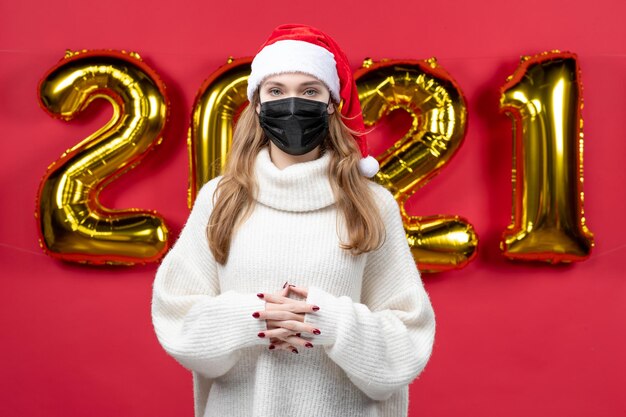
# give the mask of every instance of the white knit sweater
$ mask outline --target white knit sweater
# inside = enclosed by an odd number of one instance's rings
[[[382,186],[370,181],[386,226],[386,240],[382,247],[370,253],[354,256],[339,247],[337,231],[337,212],[327,173],[330,156],[327,152],[316,160],[292,165],[281,170],[270,160],[269,148],[263,148],[256,158],[255,171],[259,189],[255,211],[234,236],[226,265],[217,264],[209,249],[205,232],[212,205],[211,199],[221,176],[212,179],[200,191],[188,220],[178,240],[160,265],[153,285],[152,318],[156,334],[165,351],[193,374],[195,417],[344,417],[351,416],[406,417],[408,408],[408,386],[423,370],[431,354],[435,331],[435,315],[406,240],[398,205],[390,192]],[[266,322],[253,317],[252,312],[265,310],[265,302],[255,295],[260,292],[274,293],[281,289],[285,281],[309,288],[307,302],[321,307],[316,313],[306,313],[305,321],[321,331],[321,335],[301,334],[313,342],[314,348],[299,348],[297,354],[282,350],[268,350],[269,340],[256,335],[267,328]],[[340,231],[346,225],[340,220]]]

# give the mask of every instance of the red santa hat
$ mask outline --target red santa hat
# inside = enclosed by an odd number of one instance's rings
[[[287,24],[276,27],[267,40],[260,48],[252,62],[250,75],[248,79],[247,96],[250,101],[255,92],[265,78],[271,75],[292,72],[300,72],[314,76],[326,84],[334,101],[338,103],[342,103],[340,111],[343,116],[344,123],[351,129],[359,133],[354,138],[358,144],[362,157],[359,162],[359,170],[362,175],[371,178],[379,171],[379,162],[369,154],[366,137],[364,133],[364,123],[356,86],[346,55],[331,37],[319,30],[311,26],[295,24]]]

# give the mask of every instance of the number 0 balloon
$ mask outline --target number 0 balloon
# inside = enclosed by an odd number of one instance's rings
[[[188,205],[191,209],[197,193],[204,184],[221,173],[223,167],[232,142],[234,120],[236,116],[248,102],[246,89],[252,58],[248,57],[235,60],[229,59],[227,63],[210,75],[203,83],[197,93],[192,112],[191,123],[188,132],[188,146],[190,162]]]

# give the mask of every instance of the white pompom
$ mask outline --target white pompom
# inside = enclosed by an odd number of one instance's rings
[[[378,172],[379,168],[379,164],[377,160],[370,155],[360,159],[358,167],[361,174],[369,178],[373,177]]]

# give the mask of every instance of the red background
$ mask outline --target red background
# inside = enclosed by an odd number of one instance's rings
[[[423,277],[437,315],[438,326],[433,356],[423,374],[411,386],[410,416],[617,416],[626,414],[626,334],[624,330],[626,291],[622,262],[626,254],[625,231],[619,216],[626,211],[624,168],[625,140],[620,126],[626,112],[625,95],[626,51],[623,1],[613,0],[546,2],[454,1],[342,4],[336,1],[318,0],[298,5],[291,1],[259,2],[171,2],[160,1],[55,2],[39,1],[3,2],[0,15],[0,121],[2,126],[0,235],[0,416],[192,416],[193,410],[191,375],[165,354],[154,336],[150,318],[151,287],[156,266],[105,268],[78,266],[55,261],[39,250],[34,213],[37,187],[50,162],[110,119],[113,110],[102,99],[70,124],[51,118],[38,107],[36,89],[39,78],[69,50],[107,48],[137,51],[160,75],[168,87],[173,113],[164,143],[137,168],[114,183],[102,194],[102,204],[115,208],[134,207],[156,209],[165,216],[175,237],[187,216],[186,197],[188,166],[185,138],[193,99],[203,80],[231,56],[252,55],[274,26],[290,22],[310,23],[333,35],[346,51],[356,70],[364,57],[421,59],[433,56],[458,81],[468,100],[469,128],[464,145],[447,168],[412,199],[411,214],[457,213],[473,221],[480,238],[480,253],[466,269]],[[595,233],[596,244],[590,260],[567,267],[510,263],[499,254],[498,241],[511,216],[511,122],[498,112],[499,88],[518,65],[520,56],[553,49],[568,50],[578,54],[584,87],[585,179],[585,208],[590,229]]]

